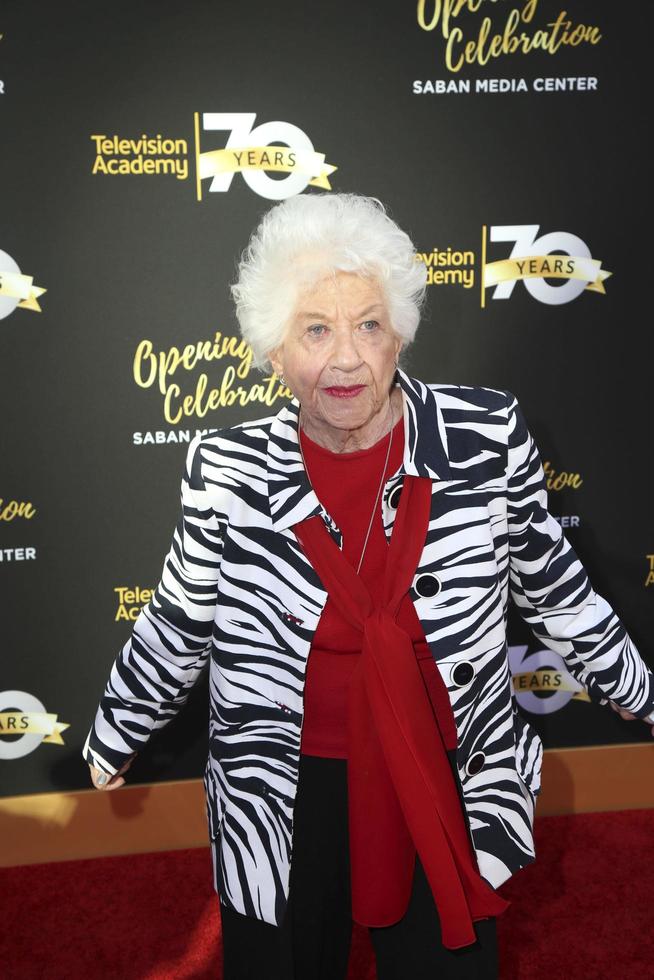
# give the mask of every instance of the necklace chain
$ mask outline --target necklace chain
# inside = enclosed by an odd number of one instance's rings
[[[379,485],[375,498],[370,518],[361,553],[356,571],[359,574],[363,561],[373,524],[381,492],[383,488],[386,471],[390,457],[393,435],[393,411],[392,404],[389,400],[389,405],[391,417],[391,422],[389,442]],[[302,460],[307,477],[313,489],[302,447],[301,430],[298,417],[298,443]]]

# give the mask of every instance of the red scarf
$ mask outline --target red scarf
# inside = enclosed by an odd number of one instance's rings
[[[406,475],[387,558],[382,596],[375,600],[330,535],[320,515],[294,525],[294,531],[306,555],[342,616],[363,634],[362,655],[352,676],[348,708],[348,798],[352,885],[352,918],[367,926],[389,926],[404,916],[411,892],[416,849],[424,867],[440,917],[443,946],[454,949],[477,941],[472,921],[501,914],[509,906],[478,873],[451,768],[410,637],[395,621],[400,605],[411,584],[426,536],[431,506],[431,480]],[[387,881],[374,896],[366,886],[372,873],[379,880],[382,867]]]

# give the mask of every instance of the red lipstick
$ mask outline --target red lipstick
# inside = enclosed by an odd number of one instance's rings
[[[331,386],[323,389],[329,396],[340,398],[350,398],[355,396],[365,389],[366,385],[354,385],[352,386]]]

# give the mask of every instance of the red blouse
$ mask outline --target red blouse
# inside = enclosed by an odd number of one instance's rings
[[[303,754],[347,759],[347,693],[351,674],[361,651],[362,635],[339,614],[329,597],[314,636],[307,666],[301,748]],[[357,568],[388,447],[387,436],[368,449],[346,453],[336,453],[318,445],[301,432],[302,448],[310,480],[318,497],[343,534],[343,553],[353,567]],[[456,749],[457,735],[448,694],[427,642],[412,600],[407,593],[402,603],[397,622],[411,637],[446,748]],[[381,507],[378,503],[360,574],[372,594],[377,593],[381,587],[388,548],[381,517]],[[404,448],[404,426],[402,418],[395,426],[386,477],[396,472],[401,465]]]
[[[389,437],[362,453],[331,454],[303,437],[304,458],[315,490],[343,533],[343,551],[339,550],[319,515],[299,523],[293,527],[301,546],[323,581],[330,597],[321,618],[307,667],[310,677],[301,751],[342,752],[348,760],[348,805],[353,919],[367,926],[388,926],[403,917],[409,902],[415,857],[419,853],[439,912],[443,945],[453,949],[476,942],[473,920],[502,913],[507,905],[479,875],[445,748],[457,745],[449,700],[408,593],[429,521],[432,486],[427,478],[405,477],[390,547],[386,545],[378,504],[360,575],[356,570],[384,465]],[[402,429],[399,422],[394,434],[389,472],[397,471],[402,457]],[[357,637],[350,634],[347,622],[351,622]],[[332,596],[338,608],[329,607]]]

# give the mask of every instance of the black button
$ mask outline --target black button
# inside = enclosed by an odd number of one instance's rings
[[[397,510],[399,504],[403,485],[404,484],[400,483],[394,487],[388,498],[388,506],[393,509]]]
[[[480,751],[473,754],[468,761],[466,765],[466,771],[468,775],[474,775],[480,772],[484,765],[485,761],[485,754]]]
[[[470,662],[461,662],[454,667],[451,674],[453,682],[458,686],[464,686],[470,683],[475,675],[475,670],[473,666]]]
[[[432,573],[424,573],[417,577],[414,587],[418,595],[424,598],[431,598],[437,595],[441,590],[442,585],[438,576]]]

